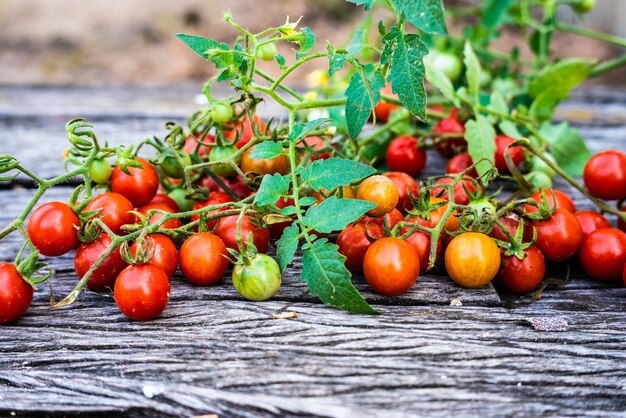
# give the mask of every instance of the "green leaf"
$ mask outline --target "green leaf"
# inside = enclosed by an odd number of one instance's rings
[[[349,55],[355,56],[359,55],[363,50],[367,44],[366,41],[366,28],[359,28],[352,33],[350,40],[346,48]]]
[[[316,191],[320,191],[321,189],[332,190],[342,186],[346,186],[355,181],[360,180],[373,174],[377,170],[370,166],[354,161],[341,158],[330,158],[325,160],[317,160],[305,167],[301,174],[301,179],[306,182]]]
[[[328,118],[319,118],[305,123],[301,123],[295,124],[291,130],[288,135],[288,139],[293,142],[305,137],[311,132],[318,129],[321,125],[332,120]]]
[[[334,75],[338,71],[342,69],[345,63],[347,57],[346,54],[337,52],[336,48],[334,48],[327,40],[327,46],[329,66],[329,75]]]
[[[306,53],[313,49],[316,43],[316,39],[314,34],[309,27],[303,27],[301,33],[303,36],[302,40],[299,42],[300,48],[300,53]]]
[[[490,97],[490,101],[489,108],[499,113],[509,115],[509,108],[506,101],[502,95],[499,91],[493,91]]]
[[[283,176],[279,174],[274,174],[273,176],[269,175],[264,176],[258,189],[255,195],[254,202],[257,206],[274,205],[279,198],[287,194],[290,184],[290,178],[287,176]]]
[[[443,72],[436,69],[431,66],[428,61],[424,61],[425,67],[425,75],[428,82],[434,87],[438,90],[457,107],[461,106],[459,99],[456,94],[452,82]]]
[[[283,147],[281,143],[272,141],[264,141],[255,146],[250,153],[249,157],[253,159],[270,159],[275,158],[279,156],[283,153]]]
[[[470,42],[466,41],[464,48],[464,62],[466,69],[466,75],[468,86],[468,90],[469,94],[477,97],[480,87],[480,82],[481,66],[479,61],[473,50]]]
[[[353,139],[357,137],[366,123],[373,109],[380,99],[380,89],[384,87],[385,81],[381,71],[374,71],[374,66],[370,64],[364,67],[357,63],[357,71],[353,75],[345,93],[346,97],[345,113],[348,127],[348,132]]]
[[[352,3],[358,6],[363,5],[365,5],[365,10],[369,10],[371,9],[375,2],[375,0],[346,0],[347,2]]]
[[[498,125],[501,131],[506,135],[510,137],[515,139],[519,139],[523,137],[523,136],[519,131],[516,126],[512,121],[508,120],[502,120]]]
[[[591,156],[590,152],[585,144],[584,140],[576,129],[571,128],[567,122],[563,122],[557,125],[546,122],[540,128],[539,133],[550,145],[551,152],[559,166],[572,176],[581,176],[585,165]]]
[[[391,84],[393,92],[397,94],[401,103],[415,116],[421,120],[425,120],[426,94],[423,82],[425,75],[423,59],[428,53],[426,45],[422,43],[419,36],[415,34],[404,35],[395,25],[381,40],[385,46],[381,59],[382,64],[389,62],[388,80]]]
[[[281,237],[276,243],[276,259],[282,271],[284,272],[286,268],[292,261],[297,250],[299,241],[298,238],[299,231],[298,227],[295,223],[285,228]]]
[[[466,127],[465,138],[468,143],[468,152],[474,162],[478,162],[476,167],[479,176],[483,176],[487,172],[494,167],[494,157],[496,149],[495,142],[496,131],[486,117],[480,114],[476,116],[476,120],[471,120],[466,123]],[[482,159],[486,159],[486,161],[479,162]]]
[[[506,17],[506,13],[514,0],[483,0],[482,13],[483,17],[482,22],[482,26],[493,31],[501,26]]]
[[[312,295],[319,297],[322,302],[353,313],[374,314],[379,313],[371,308],[368,304],[354,287],[351,281],[351,275],[344,263],[345,257],[338,253],[338,246],[328,242],[325,238],[316,241],[305,249],[303,253],[302,279],[307,283]]]
[[[341,230],[364,215],[368,211],[376,207],[376,204],[367,201],[354,199],[339,199],[334,196],[330,196],[319,204],[311,206],[302,220],[303,224],[316,230],[321,233],[329,233]]]
[[[404,17],[408,21],[416,27],[428,33],[445,35],[447,31],[442,0],[391,0],[391,3],[399,15]]]
[[[285,58],[282,55],[278,54],[275,57],[276,60],[280,67],[282,68],[285,66],[286,62]]]
[[[199,55],[205,59],[208,59],[209,55],[207,54],[207,50],[215,49],[220,47],[219,42],[208,38],[203,37],[184,34],[176,34],[175,37],[183,42]]]

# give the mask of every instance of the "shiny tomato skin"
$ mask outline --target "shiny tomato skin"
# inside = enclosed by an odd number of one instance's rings
[[[263,228],[253,223],[249,216],[244,215],[242,221],[240,230],[244,248],[247,248],[248,238],[251,233],[253,237],[253,243],[259,252],[266,254],[270,238],[270,233],[268,228]],[[227,248],[239,251],[236,238],[237,236],[237,225],[238,215],[234,215],[221,218],[215,231],[215,234],[222,239]]]
[[[433,128],[433,133],[440,134],[465,134],[465,125],[457,118],[458,109],[454,108],[450,110],[450,114],[445,118],[439,121]],[[459,152],[466,150],[467,146],[467,142],[462,138],[446,139],[439,143],[436,147],[437,152],[445,158],[449,158]]]
[[[615,228],[608,228],[596,229],[584,239],[580,248],[579,257],[582,266],[587,274],[597,281],[606,282],[616,281],[622,278],[624,265],[626,264],[626,233]]]
[[[224,192],[218,191],[212,191],[210,194],[208,199],[204,201],[198,201],[193,204],[192,210],[198,210],[208,206],[212,206],[229,202],[233,202],[234,200],[230,195]],[[207,222],[207,230],[213,230],[219,221],[219,219],[215,219]],[[229,209],[227,208],[223,208],[221,209],[217,209],[207,212],[207,217],[212,215]],[[191,215],[191,221],[195,221],[199,219],[201,215]]]
[[[467,232],[456,236],[450,242],[446,250],[444,258],[447,272],[454,281],[461,286],[471,288],[479,288],[491,282],[498,272],[501,262],[501,258],[500,251],[494,241],[486,235],[475,232]]]
[[[157,210],[169,213],[176,213],[179,211],[173,211],[167,204],[163,203],[158,203],[154,204],[149,204],[142,207],[137,210],[140,213],[146,216],[150,210]],[[163,223],[159,228],[170,229],[175,229],[180,228],[181,222],[179,218],[172,218]],[[149,218],[148,222],[151,225],[156,223],[165,216],[159,213],[155,213]]]
[[[188,136],[183,147],[184,152],[190,155],[195,152],[197,152],[197,155],[201,157],[208,155],[212,148],[204,144],[211,144],[215,143],[215,135],[207,134],[203,139],[198,135],[198,140],[202,139],[203,144],[200,144],[193,136]]]
[[[412,246],[405,241],[392,237],[385,237],[373,243],[365,253],[363,264],[363,268],[365,279],[373,290],[380,294],[390,296],[398,295],[405,292],[411,288],[418,278],[420,270],[420,265],[419,258]]]
[[[194,234],[186,240],[180,248],[179,257],[179,264],[182,272],[189,282],[197,286],[206,286],[214,284],[224,275],[228,268],[229,263],[228,258],[229,254],[224,243],[217,235],[207,232]]]
[[[431,239],[429,234],[423,231],[417,230],[405,240],[415,249],[420,261],[420,274],[425,273],[428,268],[430,259],[430,255]],[[427,221],[420,217],[413,217],[404,221],[409,223],[418,224],[425,227],[432,228],[433,226],[431,222]],[[440,258],[443,248],[442,240],[440,235],[437,243],[436,256],[436,261]],[[401,235],[406,233],[412,228],[406,227],[401,229]]]
[[[235,146],[240,149],[250,142],[254,135],[253,125],[250,122],[249,118],[245,117],[244,119],[233,128],[229,130],[225,130],[224,133],[227,139],[232,142],[233,140],[237,139]],[[260,133],[266,133],[266,124],[262,121],[260,121],[258,117],[254,114],[254,125]]]
[[[180,211],[180,209],[176,201],[166,194],[160,193],[159,193],[155,195],[155,197],[148,203],[151,204],[165,204],[171,209],[172,213],[176,213]]]
[[[586,237],[594,231],[601,228],[610,228],[611,224],[606,217],[599,213],[591,210],[584,210],[573,213],[581,226],[584,238]]]
[[[512,237],[515,237],[515,235],[519,226],[520,220],[512,217],[501,217],[499,220],[506,228]],[[494,223],[494,226],[489,236],[495,239],[501,240],[508,243],[509,239],[498,225]],[[522,243],[528,243],[532,241],[533,237],[533,233],[532,226],[526,222],[522,221],[524,223],[523,227],[524,227],[522,239]]]
[[[159,186],[159,180],[158,175],[154,167],[146,160],[139,158],[134,159],[143,165],[143,168],[128,167],[129,175],[125,173],[118,167],[115,168],[111,177],[111,190],[124,196],[132,203],[134,207],[141,207],[148,204],[152,200],[156,194]]]
[[[27,233],[32,242],[41,254],[47,256],[59,256],[64,254],[77,247],[79,243],[78,232],[80,225],[80,220],[71,208],[66,204],[62,202],[49,202],[38,207],[31,215],[27,225]]]
[[[127,267],[120,273],[115,282],[114,293],[114,298],[121,312],[132,320],[143,321],[152,319],[159,315],[165,308],[169,302],[170,292],[170,282],[165,272],[151,264],[144,264],[140,265],[131,265]]]
[[[468,193],[476,193],[476,187],[472,179],[468,177],[465,177],[454,186],[453,193],[454,201],[456,204],[467,205],[470,201],[470,196]],[[431,189],[431,196],[438,197],[449,200],[447,188],[439,187],[435,187]],[[435,182],[436,185],[445,184],[452,184],[455,179],[447,177],[442,177]]]
[[[504,135],[498,135],[495,140],[496,150],[494,159],[497,170],[501,173],[511,173],[506,163],[505,152],[509,154],[514,165],[517,166],[524,160],[524,148],[520,146],[514,146],[507,149],[508,146],[516,140],[512,138]]]
[[[384,237],[384,230],[380,225],[371,222],[361,221],[355,224],[347,226],[339,235],[337,239],[337,244],[339,248],[338,252],[346,257],[345,264],[350,271],[359,272],[363,272],[363,260],[368,249],[375,240]]]
[[[566,193],[556,189],[551,189],[554,194],[554,198],[552,194],[549,189],[543,189],[534,193],[528,197],[539,203],[543,202],[542,201],[542,193],[545,192],[548,203],[550,208],[554,207],[556,203],[556,208],[561,208],[568,211],[572,213],[576,213],[576,207],[574,202],[570,196]],[[530,205],[524,205],[524,210],[528,213],[537,212],[538,209]]]
[[[404,217],[401,212],[394,208],[388,213],[383,216],[375,217],[367,216],[367,215],[362,218],[361,221],[376,224],[380,226],[380,227],[384,229],[385,220],[387,222],[389,229],[393,229],[398,223],[404,220]]]
[[[617,218],[617,223],[618,229],[622,230],[622,231],[626,232],[626,221],[625,221],[620,217]],[[621,209],[620,211],[622,212],[626,212],[626,203]]]
[[[290,168],[289,161],[286,155],[281,155],[277,157],[269,159],[254,159],[250,157],[250,152],[257,146],[255,145],[244,152],[241,158],[240,167],[244,173],[256,173],[261,176],[268,174],[272,175],[277,174],[285,175],[289,173]]]
[[[446,174],[459,174],[463,172],[473,165],[473,161],[468,152],[462,152],[458,154],[451,157],[447,164],[446,169]],[[475,167],[466,173],[467,176],[474,178],[478,178],[478,174]]]
[[[376,117],[376,121],[384,123],[388,122],[391,112],[396,109],[400,108],[400,106],[386,102],[381,99],[374,108],[374,112]],[[382,95],[398,99],[397,95],[393,93],[392,88],[390,83],[386,83],[384,87],[380,91],[381,95]]]
[[[608,200],[618,200],[626,198],[626,153],[618,150],[607,150],[592,156],[585,166],[583,174],[583,178],[585,185],[591,194],[601,199]]]
[[[392,180],[382,175],[374,175],[364,180],[359,186],[357,193],[357,199],[364,200],[374,203],[377,206],[367,212],[368,215],[376,217],[385,215],[395,209],[399,199],[398,189]]]
[[[458,213],[455,209],[448,218],[444,227],[445,234],[441,237],[445,246],[453,237],[447,232],[456,232],[460,229],[458,217],[457,218]],[[440,222],[448,208],[448,203],[435,209],[430,212],[429,219],[433,226],[437,226]],[[448,202],[444,199],[435,197],[430,197],[430,204],[433,205],[442,202]]]
[[[233,267],[232,276],[233,285],[239,294],[247,300],[258,301],[268,300],[276,294],[281,287],[282,277],[279,264],[272,258],[265,254],[256,254],[253,258],[246,263],[237,264]]]
[[[579,249],[583,239],[583,233],[581,227],[573,213],[565,209],[557,208],[551,218],[532,222],[533,227],[537,230],[537,240],[535,245],[541,250],[546,260],[551,261],[563,261],[568,259],[574,255]]]
[[[426,163],[427,157],[426,151],[420,149],[418,140],[410,136],[405,135],[393,139],[389,145],[386,152],[386,161],[388,169],[392,171],[402,172],[407,174],[412,177],[417,177],[422,171]]]
[[[6,324],[15,321],[24,315],[32,302],[33,296],[33,287],[20,276],[14,264],[8,263],[0,263],[0,324]]]
[[[521,294],[531,292],[537,289],[545,275],[545,260],[543,255],[540,250],[533,246],[524,250],[525,257],[522,261],[515,255],[506,256],[502,254],[501,266],[497,276],[498,282],[507,290],[511,292]]]
[[[129,212],[133,210],[133,205],[128,199],[119,193],[107,192],[93,198],[89,204],[85,207],[84,211],[93,211],[101,209],[97,216],[102,218],[103,223],[109,227],[113,232],[119,235],[124,233],[122,226],[127,224],[131,224],[135,222],[135,216]]]
[[[122,259],[119,248],[116,248],[93,273],[87,282],[87,286],[93,290],[103,290],[107,288],[113,288],[116,279],[121,272],[127,266],[126,262]],[[103,233],[97,239],[92,242],[81,244],[76,252],[74,259],[74,264],[76,273],[79,279],[82,279],[90,268],[107,249],[111,244],[111,239],[107,234]]]
[[[142,249],[145,250],[147,245],[151,246],[152,257],[148,263],[157,267],[164,271],[170,279],[174,274],[178,265],[178,252],[174,243],[167,235],[161,234],[150,234],[145,239]],[[137,242],[134,242],[130,248],[131,254],[136,257],[139,246]]]
[[[311,156],[311,161],[320,160],[325,160],[331,157],[331,151],[319,152],[319,150],[326,148],[326,144],[322,138],[315,136],[311,137],[307,137],[303,140],[308,146],[312,148],[314,152]]]
[[[398,189],[398,202],[395,208],[404,214],[408,210],[413,208],[413,205],[411,201],[411,196],[417,198],[419,190],[418,185],[414,178],[403,172],[395,172],[391,171],[383,174],[387,178],[391,179]]]

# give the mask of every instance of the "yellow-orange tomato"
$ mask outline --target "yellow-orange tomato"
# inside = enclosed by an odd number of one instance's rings
[[[355,199],[356,195],[352,187],[348,186],[343,186],[341,189],[341,198],[351,199]],[[311,192],[311,196],[316,198],[319,204],[326,199],[325,195],[329,195],[330,191],[325,189],[321,189],[321,192],[313,191]],[[332,194],[338,198],[340,198],[340,189],[338,189]]]
[[[491,238],[484,234],[473,232],[467,232],[457,236],[450,241],[445,253],[445,263],[446,269],[451,278],[458,284],[464,287],[473,288],[481,287],[489,283],[495,277],[499,270],[501,261],[500,251],[495,243]]]
[[[361,183],[357,191],[357,199],[369,201],[376,204],[376,207],[367,212],[368,215],[373,216],[381,216],[387,214],[395,208],[398,202],[399,196],[397,188],[392,180],[382,175],[375,175],[368,178]]]
[[[377,293],[390,296],[401,294],[409,289],[415,282],[419,276],[420,268],[420,263],[418,254],[410,244],[403,240],[393,237],[387,237],[378,240],[369,247],[366,252],[363,261],[363,269],[364,275],[368,283]]]
[[[448,207],[448,201],[442,198],[434,197],[430,197],[430,204],[434,205],[441,202],[446,202],[445,204],[431,211],[430,216],[430,222],[435,226],[439,223],[446,211]],[[459,231],[459,223],[456,210],[454,210],[452,214],[447,219],[444,227],[445,231],[454,232]],[[449,236],[446,232],[445,236]]]
[[[252,147],[244,152],[241,158],[240,167],[243,172],[246,173],[252,172],[261,175],[269,174],[272,175],[277,173],[283,175],[289,174],[289,161],[287,156],[283,155],[270,159],[254,159],[250,157],[250,153],[256,147]]]

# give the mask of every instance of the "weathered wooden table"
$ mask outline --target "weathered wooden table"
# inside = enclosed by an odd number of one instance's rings
[[[286,275],[283,288],[271,302],[258,303],[243,302],[226,278],[215,287],[195,288],[178,276],[174,278],[170,305],[158,319],[147,323],[130,322],[117,309],[110,294],[87,292],[69,308],[53,310],[49,307],[50,293],[45,285],[36,294],[34,304],[22,320],[0,328],[0,416],[73,416],[130,417],[218,415],[227,417],[276,416],[372,417],[439,416],[624,416],[626,412],[626,289],[618,285],[609,286],[590,281],[572,264],[570,279],[564,284],[549,287],[538,302],[531,303],[531,296],[510,296],[489,286],[478,290],[460,289],[444,276],[424,276],[407,295],[393,299],[376,296],[356,279],[366,298],[382,312],[379,316],[352,315],[321,305],[298,280],[297,265]],[[133,88],[31,87],[0,86],[0,152],[17,155],[23,163],[45,176],[60,174],[65,143],[64,122],[78,115],[93,121],[98,136],[113,143],[129,143],[163,131],[163,124],[170,119],[180,120],[197,107],[193,100],[199,86]],[[596,90],[578,95],[560,109],[560,116],[574,120],[594,152],[611,147],[625,149],[626,91]],[[7,224],[32,194],[18,179],[0,189],[0,224]],[[71,254],[52,261],[56,274],[52,282],[57,300],[76,284]],[[19,237],[11,236],[0,243],[0,260],[11,261],[19,248]],[[534,330],[556,320],[567,324],[567,331],[549,332]],[[67,199],[71,188],[62,186],[47,194],[44,200]],[[569,266],[561,265],[551,268],[548,276],[563,279]],[[429,174],[439,171],[443,163],[432,155]],[[294,319],[274,319],[274,314],[297,311]],[[590,206],[575,194],[580,207]]]

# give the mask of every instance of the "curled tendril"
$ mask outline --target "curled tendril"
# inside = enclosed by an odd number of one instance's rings
[[[15,169],[19,168],[19,161],[15,157],[8,155],[4,154],[0,154],[0,173],[5,173]],[[8,176],[0,177],[0,182],[10,181],[16,178],[20,173],[16,173]]]
[[[169,132],[165,139],[166,143],[170,144],[175,147],[181,147],[185,144],[186,138],[185,129],[179,124],[171,121],[166,123],[165,127]]]
[[[97,141],[96,136],[92,129],[92,125],[86,122],[84,118],[76,118],[66,123],[66,131],[68,134],[68,138],[73,147],[78,151],[87,152],[97,146]]]

